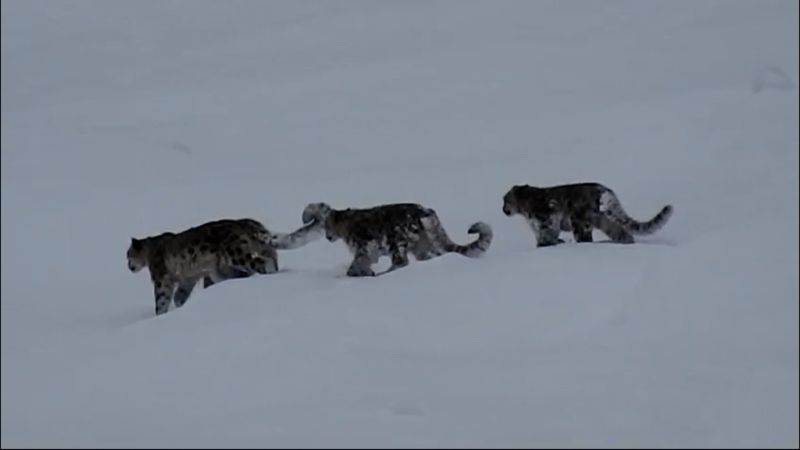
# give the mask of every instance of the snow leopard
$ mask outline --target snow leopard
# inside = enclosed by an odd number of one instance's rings
[[[415,203],[386,204],[369,208],[336,210],[325,203],[311,203],[306,206],[302,214],[302,221],[307,224],[320,223],[324,229],[327,240],[333,242],[342,239],[353,255],[353,259],[347,271],[347,275],[353,277],[372,276],[376,275],[371,267],[382,256],[391,256],[391,267],[385,273],[404,267],[409,263],[408,254],[412,254],[416,260],[423,261],[451,252],[474,258],[480,256],[486,252],[492,241],[493,235],[491,227],[483,222],[477,222],[468,228],[468,234],[478,234],[477,240],[465,245],[459,245],[450,240],[434,210]]]
[[[227,279],[246,278],[256,274],[270,274],[278,271],[278,258],[276,250],[294,249],[322,236],[320,224],[309,223],[292,233],[273,234],[261,223],[251,218],[238,219],[225,219],[208,222],[178,233],[168,232],[140,239],[132,238],[127,253],[128,268],[135,273],[148,266],[154,288],[156,316],[167,312],[172,301],[176,308],[182,307],[188,299],[197,282],[202,278],[204,288]]]
[[[630,217],[623,208],[616,194],[603,184],[590,182],[542,187],[536,187],[528,185],[514,185],[503,197],[503,211],[506,216],[520,215],[524,217],[533,231],[537,241],[537,247],[550,246],[565,242],[559,238],[560,231],[571,231],[577,242],[592,242],[592,230],[597,228],[607,235],[614,243],[634,243],[634,235],[646,235],[654,233],[665,225],[673,213],[673,205],[665,205],[650,221],[640,222]]]

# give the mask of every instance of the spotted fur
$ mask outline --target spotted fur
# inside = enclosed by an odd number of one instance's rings
[[[197,282],[202,278],[204,288],[224,280],[249,277],[255,274],[270,274],[278,271],[278,260],[276,249],[290,249],[299,247],[322,235],[318,224],[309,224],[292,233],[274,235],[259,222],[252,219],[225,219],[211,222],[177,233],[169,232],[141,239],[132,238],[127,252],[128,266],[132,272],[137,272],[148,266],[155,293],[155,311],[157,315],[167,312],[173,300],[176,307],[181,307],[188,299]]]
[[[671,205],[664,206],[650,221],[640,222],[632,218],[626,213],[616,195],[610,188],[598,183],[581,183],[539,188],[527,185],[513,186],[504,196],[503,212],[508,216],[519,214],[525,218],[534,232],[539,247],[553,245],[563,242],[559,237],[560,231],[571,231],[577,242],[592,242],[592,232],[594,228],[601,229],[613,242],[624,243],[634,243],[634,235],[645,235],[654,233],[666,224],[674,211]]]
[[[468,257],[479,257],[489,248],[493,236],[491,228],[483,222],[477,222],[468,229],[468,233],[480,235],[475,241],[466,245],[460,245],[452,242],[443,228],[435,211],[417,204],[392,204],[363,209],[349,209],[337,210],[324,203],[313,203],[306,206],[303,212],[303,222],[308,224],[316,222],[322,225],[327,239],[332,242],[342,239],[346,243],[354,258],[347,272],[348,276],[371,276],[376,275],[371,267],[382,256],[391,256],[392,262],[389,272],[408,265],[408,253],[412,254],[417,260],[426,260],[450,252],[458,253]]]

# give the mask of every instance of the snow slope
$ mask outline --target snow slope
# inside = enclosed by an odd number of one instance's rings
[[[794,1],[374,1],[189,1],[131,2],[3,0],[2,10],[2,447],[200,447],[603,446],[798,447],[798,4]],[[281,255],[282,273],[197,289],[184,308],[154,319],[149,276],[127,272],[124,255],[130,238],[177,230],[222,217],[255,217],[279,232],[297,227],[304,204],[321,200],[342,208],[412,200],[436,209],[453,239],[465,243],[469,224],[481,219],[494,226],[495,243],[480,260],[449,255],[373,279],[344,278],[349,256],[343,245],[320,241]],[[670,202],[676,213],[664,229],[634,246],[573,244],[537,250],[524,223],[501,214],[502,195],[514,183],[543,185],[590,180],[605,182],[618,193],[629,213],[644,220]]]

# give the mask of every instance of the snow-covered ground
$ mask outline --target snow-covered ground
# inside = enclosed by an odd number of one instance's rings
[[[165,446],[325,447],[476,446],[747,446],[798,447],[798,3],[794,1],[645,1],[191,1],[127,2],[2,0],[2,446],[94,447]],[[343,278],[350,257],[343,245],[320,240],[280,256],[284,272],[196,290],[185,307],[154,319],[150,277],[128,272],[124,256],[130,238],[183,229],[221,217],[254,217],[278,232],[299,227],[302,207],[315,200],[342,208],[411,201],[435,208],[454,241],[466,242],[469,224],[482,219],[493,226],[496,240],[482,259],[449,255],[370,280]],[[523,220],[502,215],[502,196],[512,184],[547,185],[596,180],[615,189],[630,214],[644,220],[670,202],[676,213],[664,229],[634,246],[575,243],[537,250]]]

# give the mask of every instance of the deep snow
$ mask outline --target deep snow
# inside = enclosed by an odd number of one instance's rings
[[[245,446],[249,447],[552,446],[798,447],[798,6],[796,1],[344,1],[197,1],[123,2],[3,0],[2,10],[2,447]],[[155,319],[149,276],[127,272],[124,254],[130,238],[180,230],[220,217],[254,217],[279,232],[299,226],[302,207],[313,200],[345,208],[411,200],[436,209],[454,241],[466,242],[468,225],[480,219],[494,226],[495,243],[480,260],[448,255],[373,279],[345,279],[349,255],[343,246],[322,240],[280,255],[284,272],[196,290],[185,307]],[[676,213],[664,229],[634,246],[573,244],[537,250],[524,222],[502,216],[502,196],[513,183],[548,184],[599,180],[615,190],[630,214],[644,220],[670,202]]]

